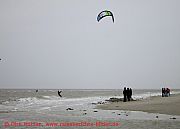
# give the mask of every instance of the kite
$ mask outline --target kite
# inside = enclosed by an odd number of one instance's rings
[[[111,16],[112,18],[113,23],[114,21],[114,17],[112,12],[107,10],[100,12],[97,17],[97,20],[98,22],[103,18],[107,16]]]

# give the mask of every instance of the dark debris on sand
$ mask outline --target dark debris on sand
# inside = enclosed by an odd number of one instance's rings
[[[123,98],[113,98],[115,97],[111,98],[107,100],[104,101],[113,102],[122,102],[123,100]],[[131,98],[131,101],[137,101],[135,100]]]
[[[71,108],[68,108],[65,110],[69,111],[70,110],[75,110]]]
[[[172,119],[177,119],[175,117],[171,117],[173,118],[169,118]]]
[[[96,103],[90,103],[94,105],[98,105],[105,104],[107,102],[100,101]]]

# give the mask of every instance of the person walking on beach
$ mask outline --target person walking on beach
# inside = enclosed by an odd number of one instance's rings
[[[164,97],[164,88],[162,88],[162,97]]]
[[[123,94],[124,97],[123,102],[126,102],[127,100],[126,96],[127,98],[127,92],[126,87],[124,87]]]
[[[167,95],[168,96],[170,96],[170,89],[168,88],[166,89]]]
[[[127,98],[129,102],[130,100],[130,90],[131,89],[127,88]]]
[[[131,87],[129,93],[130,91],[130,100],[132,100],[132,90]]]

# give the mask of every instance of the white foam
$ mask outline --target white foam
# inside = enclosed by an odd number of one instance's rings
[[[162,94],[159,92],[154,92],[156,93],[149,92],[148,92],[141,94],[137,94],[133,95],[133,99],[137,100],[142,99],[143,99],[154,96],[160,96]]]
[[[42,110],[50,110],[50,107],[43,107],[39,109],[39,111]]]
[[[9,101],[4,101],[6,102],[2,102],[2,104],[9,104]]]
[[[50,98],[52,97],[48,96],[43,96],[43,98],[51,99]]]
[[[18,111],[18,108],[13,108],[15,109],[10,110],[14,112]]]
[[[20,102],[30,102],[39,100],[35,97],[30,97],[26,98],[21,98],[17,100]]]

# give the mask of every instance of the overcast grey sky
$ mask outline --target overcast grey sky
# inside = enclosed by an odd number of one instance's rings
[[[0,59],[0,88],[55,88],[59,89],[64,88],[82,88],[86,89],[103,88],[116,88],[120,89],[124,86],[128,86],[134,88],[159,88],[163,87],[180,88],[180,0],[28,0],[0,0]],[[111,18],[105,18],[98,23],[96,20],[98,13],[106,9],[111,10],[115,18],[115,23],[112,22]]]

